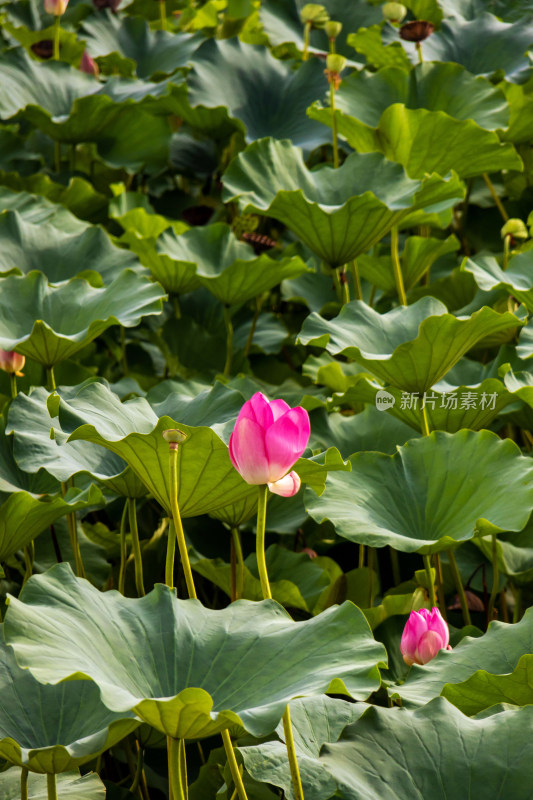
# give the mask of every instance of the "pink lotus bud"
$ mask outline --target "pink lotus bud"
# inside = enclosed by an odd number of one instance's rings
[[[400,648],[404,661],[410,666],[415,663],[420,665],[425,664],[434,658],[441,649],[451,650],[449,643],[449,632],[447,624],[443,619],[438,608],[433,607],[432,612],[424,608],[419,611],[412,611],[406,624],[402,635]]]
[[[299,477],[293,472],[287,474],[306,448],[310,434],[310,423],[307,411],[300,407],[292,408],[284,401],[280,399],[270,402],[262,393],[258,392],[244,404],[238,416],[229,444],[229,452],[232,463],[248,484],[268,484],[271,491],[284,496],[291,496],[297,492],[300,484]]]
[[[97,64],[88,52],[86,48],[81,59],[80,66],[80,70],[95,77],[99,76],[99,68]]]
[[[52,14],[56,16],[60,16],[64,14],[68,5],[69,0],[44,0],[44,8],[47,13]]]
[[[6,351],[0,350],[0,368],[6,372],[14,374],[20,377],[23,373],[19,371],[24,367],[25,362],[25,358],[24,356],[13,351]]]

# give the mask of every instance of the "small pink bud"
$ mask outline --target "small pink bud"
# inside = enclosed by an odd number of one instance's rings
[[[256,485],[267,484],[272,492],[285,496],[291,496],[298,491],[300,480],[296,473],[287,474],[306,449],[310,434],[310,423],[307,411],[300,407],[292,408],[284,401],[280,399],[269,402],[262,393],[258,392],[242,406],[229,442],[229,453],[233,465],[247,483]]]
[[[69,0],[44,0],[44,8],[47,13],[52,14],[56,16],[60,16],[64,14],[68,5]]]
[[[24,367],[25,362],[25,358],[24,356],[13,351],[6,351],[0,350],[0,369],[6,372],[14,374],[21,377],[23,373],[19,371]]]
[[[318,553],[313,549],[308,547],[304,547],[303,549],[302,547],[301,553],[304,553],[308,555],[310,559],[313,559],[318,557]]]
[[[412,611],[403,631],[400,648],[404,661],[410,666],[415,663],[420,665],[425,664],[434,658],[441,649],[452,649],[449,645],[449,629],[438,608],[433,607],[432,611],[425,609],[418,611]]]
[[[99,76],[99,68],[97,64],[88,52],[86,48],[81,59],[80,66],[80,70],[95,77]]]

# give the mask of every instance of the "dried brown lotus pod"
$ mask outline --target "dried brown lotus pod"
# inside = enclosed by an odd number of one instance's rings
[[[416,20],[403,24],[399,30],[400,37],[405,41],[416,42],[421,42],[430,36],[434,31],[434,26],[432,22],[421,20]]]

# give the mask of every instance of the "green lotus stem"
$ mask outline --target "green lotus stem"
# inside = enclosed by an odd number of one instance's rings
[[[21,773],[21,784],[20,782],[21,790],[21,800],[28,800],[28,768],[22,766]]]
[[[462,581],[453,550],[449,549],[447,552],[450,566],[460,601],[464,623],[466,625],[471,625],[471,618]]]
[[[497,539],[496,535],[492,535],[492,558],[493,578],[492,589],[488,609],[488,622],[492,621],[494,618],[494,612],[496,600],[498,594],[499,582],[499,563],[498,556]]]
[[[75,563],[76,573],[78,577],[83,578],[85,577],[85,573],[79,542],[77,528],[77,521],[75,513],[73,512],[67,514],[67,525],[71,547]],[[65,497],[68,488],[66,482],[62,482],[62,493]],[[73,486],[73,479],[71,479],[71,486]]]
[[[230,309],[229,305],[224,305],[224,319],[227,333],[226,340],[226,360],[224,368],[224,376],[229,377],[231,373],[232,356],[233,348],[233,326],[231,318]]]
[[[47,794],[48,800],[58,800],[56,781],[56,775],[54,774],[47,773]]]
[[[415,44],[418,56],[419,62],[419,63],[423,63],[423,57],[421,44],[420,42],[416,42]]]
[[[54,369],[53,365],[46,368],[47,380],[47,384],[49,391],[53,391],[57,388],[55,378]]]
[[[172,300],[174,311],[174,312],[176,319],[181,319],[181,309],[179,301],[179,297],[178,294],[174,293],[172,295]]]
[[[374,303],[376,292],[376,286],[372,284],[371,289],[370,295],[369,297],[368,304],[372,309]]]
[[[344,305],[350,302],[350,295],[348,281],[346,274],[346,266],[343,266],[339,272],[339,281],[341,286],[342,298],[343,305]]]
[[[483,173],[483,178],[496,205],[504,221],[504,222],[508,222],[509,216],[499,197],[489,176],[487,173]]]
[[[169,770],[169,794],[170,800],[188,800],[187,778],[186,773],[184,746],[184,740],[171,737],[167,737],[168,762]]]
[[[55,61],[60,59],[60,15],[56,15],[55,19],[54,30],[54,57]]]
[[[367,565],[369,572],[369,603],[368,607],[371,608],[373,607],[374,595],[374,559],[375,551],[373,547],[368,547],[368,552]]]
[[[309,47],[310,34],[312,26],[312,21],[307,21],[304,26],[304,42],[303,57],[303,61],[306,61],[308,59],[309,55],[308,51]]]
[[[246,791],[238,764],[235,755],[235,754],[228,729],[224,729],[221,733],[228,763],[239,800],[248,800]]]
[[[330,80],[330,105],[332,120],[332,132],[333,154],[333,158],[334,168],[339,168],[338,138],[335,108],[335,89],[334,80]]]
[[[22,586],[24,586],[29,579],[33,573],[34,552],[34,543],[33,541],[24,548],[24,556],[26,567],[25,575],[24,576]]]
[[[127,359],[126,349],[126,345],[125,330],[123,326],[120,326],[120,333],[121,351],[123,367],[124,374],[128,376],[129,369]]]
[[[289,705],[287,705],[283,717],[283,726],[288,758],[291,774],[292,783],[295,800],[304,800],[304,796],[295,748]]]
[[[184,532],[178,502],[178,469],[177,465],[178,451],[178,442],[169,442],[169,489],[170,503],[175,534],[188,592],[190,598],[197,598],[192,571],[190,564]],[[173,586],[173,568],[175,544],[172,548],[172,555],[167,549],[167,561],[165,573],[166,582],[168,586]],[[171,532],[169,528],[169,542],[171,537]]]
[[[10,383],[11,395],[12,399],[15,399],[17,395],[17,384],[16,377],[15,373],[10,373]]]
[[[355,298],[359,300],[363,300],[362,288],[360,278],[357,262],[354,258],[350,263],[353,280],[354,286]]]
[[[238,599],[242,596],[244,588],[244,561],[239,529],[236,527],[231,528],[232,538],[232,543],[238,567],[236,580],[235,593],[235,599]]]
[[[407,302],[400,262],[398,245],[399,241],[398,227],[394,226],[391,230],[391,254],[393,270],[398,297],[402,305],[406,306]]]
[[[514,624],[520,621],[522,614],[522,589],[511,584],[511,588],[513,592],[515,603],[513,613],[513,624]]]
[[[439,553],[436,553],[434,557],[435,561],[436,574],[437,578],[437,585],[439,605],[440,610],[443,617],[446,622],[447,620],[447,616],[445,598],[443,586],[443,579],[441,559]]]
[[[401,576],[399,564],[399,560],[398,553],[393,547],[389,546],[389,548],[394,584],[397,585],[401,582]]]
[[[141,778],[143,770],[144,758],[144,751],[137,742],[137,761],[134,778],[129,790],[132,794],[136,794],[139,790]],[[142,792],[141,795],[142,798]]]
[[[143,578],[143,571],[142,556],[137,522],[136,505],[136,499],[129,497],[127,500],[129,520],[131,539],[132,537],[132,548],[134,559],[135,581],[137,593],[139,597],[143,597],[145,593]]]
[[[169,520],[169,527],[167,539],[167,545],[165,569],[165,584],[171,588],[174,588],[174,567],[175,559],[176,537],[176,530],[173,521]]]
[[[160,15],[161,27],[162,30],[167,30],[166,6],[165,0],[159,0]]]
[[[364,567],[365,557],[365,548],[364,544],[359,544],[358,561],[358,567],[360,568]]]
[[[54,142],[54,153],[55,169],[58,174],[61,170],[61,145],[59,141]]]
[[[430,436],[430,431],[427,413],[425,405],[421,406],[421,431],[424,436]]]
[[[508,267],[510,251],[511,235],[507,234],[504,238],[503,261],[503,270],[505,271]]]
[[[257,517],[256,548],[257,562],[259,575],[263,597],[263,599],[270,599],[272,598],[267,569],[265,554],[266,507],[267,505],[267,496],[268,488],[267,484],[258,485],[258,502]]]
[[[430,561],[430,556],[427,554],[423,554],[423,561],[427,580],[428,584],[429,598],[432,608],[437,606],[437,602],[435,593],[435,589],[431,566]]]
[[[125,501],[122,514],[120,528],[120,564],[118,584],[118,590],[121,594],[125,595],[125,582],[126,572],[127,552],[126,529],[126,522],[128,511],[128,500]]]

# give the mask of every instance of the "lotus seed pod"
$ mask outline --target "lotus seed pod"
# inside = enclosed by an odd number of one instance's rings
[[[186,433],[183,432],[178,429],[167,429],[162,432],[163,437],[170,445],[174,444],[176,445],[184,442],[188,438]]]
[[[407,8],[403,4],[395,2],[386,2],[382,7],[382,12],[385,19],[394,22],[401,23],[407,14]]]
[[[413,42],[421,42],[434,32],[434,26],[431,22],[422,20],[416,20],[403,24],[399,31],[400,36],[403,40]]]
[[[330,73],[334,73],[339,74],[345,67],[346,63],[346,59],[344,56],[337,54],[329,54],[326,60],[327,68]]]
[[[60,16],[64,14],[68,5],[69,0],[44,0],[44,9],[48,14],[52,14],[56,16]]]
[[[512,238],[524,240],[528,238],[529,236],[527,228],[523,221],[517,218],[510,218],[504,225],[501,230],[501,235],[503,239],[508,235],[512,236]]]
[[[342,23],[334,20],[330,20],[325,24],[324,28],[325,32],[329,39],[333,40],[337,38],[340,34],[342,30]]]
[[[329,20],[329,15],[325,7],[319,4],[310,3],[304,6],[300,12],[300,16],[302,23],[310,23],[315,28],[323,28]]]

